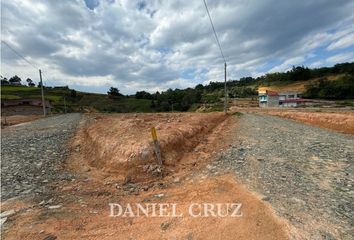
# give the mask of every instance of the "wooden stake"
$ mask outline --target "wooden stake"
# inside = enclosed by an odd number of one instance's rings
[[[162,161],[160,147],[159,142],[157,138],[157,135],[155,127],[152,127],[151,130],[152,138],[154,143],[156,158],[157,156],[157,161],[159,165],[162,165],[163,164]]]

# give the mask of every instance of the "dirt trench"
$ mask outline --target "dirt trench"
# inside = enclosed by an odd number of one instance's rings
[[[12,201],[2,204],[3,211],[15,208],[15,214],[10,217],[3,233],[6,239],[231,239],[288,239],[292,228],[286,221],[276,216],[270,205],[259,196],[250,192],[231,175],[217,174],[216,169],[210,169],[213,160],[230,145],[238,121],[235,115],[226,116],[222,113],[202,114],[177,114],[97,115],[90,115],[72,140],[72,153],[65,166],[77,176],[70,182],[56,183],[53,194],[47,199]],[[176,204],[178,213],[184,214],[182,217],[165,216],[161,217],[110,217],[110,203],[117,203],[123,206],[138,203]],[[133,153],[139,154],[141,147],[149,146],[151,125],[156,127],[166,163],[167,175],[157,177],[143,171],[144,166],[156,163],[153,155],[145,159],[128,157]],[[217,216],[195,217],[190,215],[189,208],[191,204],[242,203],[242,217],[221,217]],[[132,177],[126,182],[127,175]],[[223,213],[229,212],[228,208]]]
[[[161,150],[161,154],[166,172],[173,171],[181,166],[180,160],[191,153],[199,151],[194,148],[208,142],[208,136],[214,131],[221,131],[215,128],[222,127],[226,123],[228,116],[222,113],[197,114],[195,113],[163,113],[159,114],[124,114],[94,116],[90,118],[90,123],[87,127],[82,127],[73,140],[73,154],[71,158],[71,167],[76,170],[92,171],[108,174],[113,174],[117,176],[134,177],[136,181],[143,180],[150,177],[151,174],[146,174],[150,165],[155,166],[157,162],[150,130],[152,126],[156,128]],[[213,152],[209,149],[203,149],[207,152]],[[199,161],[202,159],[197,159],[194,161]]]

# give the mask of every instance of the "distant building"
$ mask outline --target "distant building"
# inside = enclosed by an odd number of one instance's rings
[[[307,100],[301,99],[302,95],[300,93],[294,92],[283,92],[279,93],[274,91],[266,90],[264,91],[259,91],[259,107],[297,107],[301,104],[305,102]]]
[[[1,111],[2,115],[8,116],[19,115],[39,115],[43,114],[43,110],[42,103],[41,99],[17,99],[13,100],[2,100],[1,103]],[[45,100],[45,104],[46,110],[47,113],[51,113],[51,111],[53,107],[51,103],[47,100]]]

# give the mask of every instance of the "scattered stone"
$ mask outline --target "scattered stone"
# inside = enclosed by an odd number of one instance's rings
[[[268,196],[263,196],[261,199],[264,201],[270,201],[271,198]]]
[[[58,237],[52,234],[50,234],[46,236],[43,240],[56,240],[57,238]]]
[[[302,204],[300,205],[305,205],[306,203],[306,202],[302,200],[295,197],[292,197],[290,200],[295,203]]]
[[[154,195],[155,198],[161,198],[165,196],[165,194],[163,193],[158,194]]]
[[[5,218],[13,215],[14,213],[15,215],[15,210],[12,209],[10,210],[5,211],[0,214],[0,218]]]
[[[52,189],[47,183],[59,179],[70,179],[72,174],[64,171],[58,171],[58,166],[62,165],[68,153],[66,146],[67,140],[71,138],[81,118],[81,114],[76,113],[72,114],[51,116],[22,125],[16,125],[8,129],[4,129],[1,133],[2,141],[1,145],[2,149],[1,183],[2,187],[1,192],[2,201],[14,197],[20,197],[34,193],[40,195]],[[18,152],[13,150],[18,148]]]
[[[178,177],[177,177],[173,179],[173,183],[179,183],[180,182],[180,178]]]
[[[336,230],[336,235],[333,235],[336,239],[352,239],[352,226],[353,178],[354,139],[352,135],[342,134],[278,117],[256,114],[245,114],[239,120],[239,125],[234,134],[236,148],[232,147],[222,153],[222,158],[213,164],[219,172],[227,170],[235,173],[238,180],[246,185],[252,191],[267,194],[260,197],[263,201],[271,201],[273,209],[306,235],[305,239],[332,239],[333,232],[329,234],[319,232],[323,226],[324,221],[328,226],[328,231]],[[208,166],[207,171],[209,176],[212,168]]]
[[[156,185],[161,189],[166,189],[167,187],[167,185],[161,182]]]
[[[2,227],[2,225],[6,222],[7,218],[8,217],[3,217],[5,218],[1,218],[0,221],[0,227]]]
[[[51,205],[53,206],[48,206],[48,209],[58,209],[62,207],[62,205]]]
[[[165,222],[161,224],[160,227],[163,231],[167,230],[169,227],[171,223],[169,222]]]
[[[124,180],[123,185],[126,185],[132,182],[132,177],[128,175],[129,176],[126,176]]]

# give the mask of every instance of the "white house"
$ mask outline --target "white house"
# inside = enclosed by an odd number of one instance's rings
[[[264,91],[259,91],[259,107],[296,107],[305,102],[306,101],[300,97],[302,97],[301,93],[295,92],[281,92],[279,93],[275,91],[266,90]]]

